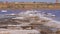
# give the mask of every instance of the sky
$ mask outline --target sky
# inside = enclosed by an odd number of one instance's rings
[[[53,3],[57,1],[55,0],[0,0],[0,1],[4,1],[15,2],[35,2],[33,1],[38,2],[53,2]],[[59,1],[60,3],[60,0]]]

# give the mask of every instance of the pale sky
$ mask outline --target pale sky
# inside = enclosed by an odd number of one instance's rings
[[[0,1],[4,1],[15,2],[35,2],[33,1],[38,2],[53,2],[53,3],[57,1],[55,0],[0,0]],[[60,3],[60,0],[59,1]]]

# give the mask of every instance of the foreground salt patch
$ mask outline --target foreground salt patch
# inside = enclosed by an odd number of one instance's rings
[[[0,34],[40,34],[39,31],[35,30],[9,30],[5,31],[0,31]]]
[[[48,17],[44,17],[44,16],[47,16],[45,14],[40,13],[38,11],[35,10],[36,11],[32,10],[32,11],[27,10],[24,14],[23,14],[31,17],[31,16],[37,16],[37,17],[40,17],[41,19],[43,19],[43,20],[51,20],[49,22],[44,23],[45,26],[54,27],[58,28],[57,26],[58,26],[58,24],[60,24],[60,22],[57,21],[52,19],[52,18],[48,18],[50,16],[50,17],[55,17],[56,15],[52,15],[51,13],[47,13],[48,14]],[[60,28],[60,27],[59,28]]]

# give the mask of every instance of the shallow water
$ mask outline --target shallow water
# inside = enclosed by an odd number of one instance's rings
[[[55,15],[56,15],[55,21],[56,20],[60,21],[60,10],[36,10],[39,11],[47,13],[51,13]],[[23,11],[27,11],[25,10],[7,10],[6,12],[2,12],[2,10],[0,10],[0,14],[4,14],[2,15],[7,14],[14,14],[12,13],[17,14]]]

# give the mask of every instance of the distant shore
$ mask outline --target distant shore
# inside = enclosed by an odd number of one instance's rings
[[[44,10],[48,9],[46,10],[50,9],[53,10],[60,9],[60,3],[50,3],[38,2],[14,2],[10,3],[6,2],[5,3],[1,2],[3,3],[0,2],[0,9],[16,9],[25,10],[38,9],[46,9]]]

